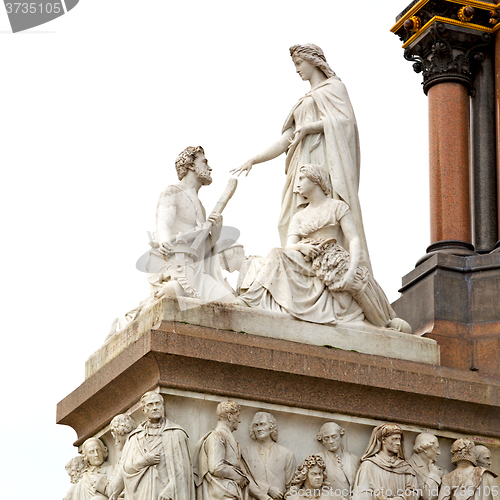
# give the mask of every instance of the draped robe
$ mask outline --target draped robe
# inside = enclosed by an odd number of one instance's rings
[[[73,490],[72,488],[71,500],[106,500],[108,496],[103,493],[109,493],[109,489],[108,484],[111,479],[113,471],[113,466],[107,462],[103,462],[100,466],[89,466],[79,481],[75,484]]]
[[[281,216],[278,224],[282,247],[286,246],[288,227],[294,215],[303,201],[299,194],[295,193],[300,167],[305,164],[318,164],[326,168],[329,173],[334,191],[332,197],[339,198],[346,202],[352,213],[360,240],[363,259],[361,263],[371,271],[371,267],[362,220],[361,209],[358,195],[360,168],[360,150],[358,129],[353,109],[345,86],[338,77],[332,76],[301,98],[292,109],[283,126],[283,132],[291,128],[294,130],[308,124],[321,121],[323,126],[323,133],[306,135],[297,146],[287,152],[286,165],[286,182],[283,190]]]
[[[147,421],[131,432],[126,442],[120,458],[114,478],[112,491],[120,491],[125,487],[125,499],[130,500],[157,500],[161,492],[166,488],[168,496],[173,500],[194,500],[194,486],[192,474],[192,467],[186,432],[180,427],[166,419],[162,419],[161,426],[157,428],[149,427]],[[153,463],[151,457],[156,454],[160,454],[160,461],[157,465]]]
[[[408,463],[400,458],[395,458],[394,462],[388,461],[378,453],[363,460],[359,468],[356,476],[353,500],[377,500],[379,495],[383,497],[389,498],[399,497],[405,500],[417,500],[418,496],[417,488],[418,488],[415,472]]]
[[[328,290],[323,282],[316,275],[311,263],[306,260],[300,251],[277,248],[272,250],[264,261],[253,282],[239,298],[250,307],[258,307],[276,312],[287,313],[298,319],[321,324],[334,324],[341,322],[363,321],[365,317],[361,308],[349,293],[341,291],[333,293]],[[314,212],[314,216],[307,216],[306,210],[296,213],[289,228],[289,233],[304,238],[335,238],[342,241],[343,235],[339,221],[349,212],[349,208],[343,201],[328,199],[321,209]]]
[[[196,487],[196,500],[246,500],[248,496],[248,487],[240,488],[239,481],[241,477],[248,477],[243,470],[244,466],[239,445],[231,432],[223,426],[218,425],[215,429],[204,436],[197,445],[194,455],[194,475]]]
[[[318,454],[324,459],[327,469],[327,479],[332,489],[341,491],[341,497],[346,498],[350,497],[356,474],[360,464],[360,458],[353,454],[345,451],[340,455],[340,464],[338,463],[336,455],[326,450]]]

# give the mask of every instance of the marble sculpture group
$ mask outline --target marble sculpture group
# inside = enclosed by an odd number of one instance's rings
[[[298,73],[312,88],[294,105],[286,119],[280,139],[231,173],[248,175],[253,166],[286,154],[286,178],[278,227],[282,246],[271,250],[267,257],[246,257],[242,245],[230,238],[224,238],[222,213],[236,188],[237,180],[234,176],[209,217],[198,197],[199,189],[212,183],[212,172],[202,147],[187,147],[174,162],[179,182],[166,188],[160,195],[156,216],[156,228],[146,266],[152,294],[124,317],[113,322],[110,337],[165,297],[189,297],[201,301],[216,301],[247,308],[258,308],[304,321],[329,325],[366,323],[411,334],[410,325],[396,316],[384,293],[373,276],[358,197],[360,154],[357,124],[346,88],[329,66],[321,49],[313,44],[291,46],[290,53]],[[499,497],[498,477],[491,470],[491,451],[467,438],[457,439],[451,447],[453,471],[449,473],[435,464],[440,451],[438,437],[427,433],[417,435],[411,457],[405,457],[402,428],[389,422],[374,428],[364,456],[358,457],[343,448],[344,428],[332,421],[322,424],[316,439],[323,445],[323,452],[310,455],[298,465],[293,452],[278,443],[278,423],[271,413],[258,411],[248,426],[252,443],[242,450],[233,434],[241,422],[239,403],[223,400],[217,407],[217,426],[201,438],[191,452],[186,431],[166,418],[162,395],[148,391],[140,400],[145,419],[139,426],[129,415],[117,415],[110,424],[118,456],[112,465],[108,460],[108,450],[101,438],[90,438],[82,444],[80,456],[70,460],[66,466],[72,484],[64,500],[119,500],[290,500],[330,498],[337,500],[493,500]],[[236,291],[225,281],[222,270],[240,271]]]
[[[329,66],[321,48],[312,44],[291,46],[290,53],[299,75],[310,84],[311,90],[295,104],[285,122],[281,137],[269,147],[232,171],[234,175],[248,174],[254,165],[268,161],[286,153],[286,178],[278,227],[282,246],[272,250],[266,258],[245,258],[243,248],[233,240],[221,238],[223,210],[236,189],[237,179],[233,177],[214,210],[207,216],[198,196],[200,188],[212,184],[212,172],[202,147],[189,147],[181,152],[175,163],[179,183],[167,187],[160,195],[156,216],[156,231],[150,243],[151,249],[146,267],[152,295],[123,317],[114,321],[109,337],[121,330],[163,297],[189,297],[206,302],[215,301],[271,311],[276,314],[314,323],[331,325],[350,323],[361,325],[365,322],[380,327],[411,333],[411,325],[396,316],[385,294],[373,276],[364,230],[358,194],[360,163],[360,152],[357,124],[346,88]],[[222,268],[240,273],[238,289],[234,291],[223,277]]]

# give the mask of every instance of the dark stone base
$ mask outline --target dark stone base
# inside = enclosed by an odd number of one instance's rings
[[[466,242],[455,240],[444,240],[433,244],[428,247],[425,255],[418,260],[416,267],[420,266],[423,263],[434,255],[440,254],[445,254],[463,256],[470,256],[475,255],[474,246],[471,244]]]
[[[500,378],[485,377],[479,373],[384,357],[174,322],[163,321],[158,330],[150,330],[92,375],[78,388],[58,404],[57,423],[71,426],[78,434],[76,446],[105,427],[115,415],[137,403],[144,392],[158,386],[165,388],[257,401],[299,408],[329,412],[475,435],[500,437]]]
[[[464,257],[438,252],[419,265],[411,272],[403,278],[402,296],[393,304],[396,313],[410,323],[415,334],[435,339],[440,344],[442,365],[465,370],[470,370],[493,376],[500,376],[500,253],[494,253]]]

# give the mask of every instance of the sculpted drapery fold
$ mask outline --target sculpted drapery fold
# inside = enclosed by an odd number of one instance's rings
[[[300,169],[303,164],[318,164],[324,166],[329,172],[334,191],[333,196],[341,198],[350,207],[361,242],[362,264],[371,269],[358,194],[360,170],[360,150],[358,129],[353,109],[345,86],[338,77],[332,76],[300,99],[291,111],[284,124],[283,131],[294,129],[313,122],[322,121],[323,133],[307,135],[295,148],[288,149],[286,161],[286,182],[283,192],[282,207],[279,225],[280,236],[283,247],[286,243],[288,227],[302,201],[299,195],[294,192]],[[346,249],[344,240],[338,242]]]
[[[125,499],[130,500],[156,500],[165,487],[171,500],[194,500],[194,486],[189,448],[185,431],[180,427],[164,418],[160,428],[155,430],[155,435],[150,435],[146,423],[141,424],[138,428],[132,431],[124,447],[113,481],[112,491],[125,489]],[[154,464],[152,456],[159,453],[161,455],[159,464]]]
[[[353,497],[354,500],[378,500],[380,494],[387,499],[398,497],[404,500],[417,500],[418,496],[418,486],[415,473],[407,462],[397,457],[394,462],[390,462],[379,455],[375,455],[364,460],[361,464],[356,477],[356,485]]]
[[[246,500],[248,496],[248,487],[240,488],[239,481],[244,473],[242,469],[241,453],[238,444],[230,431],[219,427],[202,437],[198,444],[194,456],[194,477],[196,485],[196,500],[220,500],[229,499]]]

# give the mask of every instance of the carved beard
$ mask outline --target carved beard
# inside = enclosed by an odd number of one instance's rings
[[[474,454],[468,449],[464,449],[458,451],[453,454],[452,459],[452,464],[455,465],[460,461],[468,461],[472,463],[475,467],[477,465],[476,458]]]
[[[211,173],[209,172],[201,171],[197,168],[195,171],[202,185],[207,186],[205,185],[210,185],[212,182]]]

